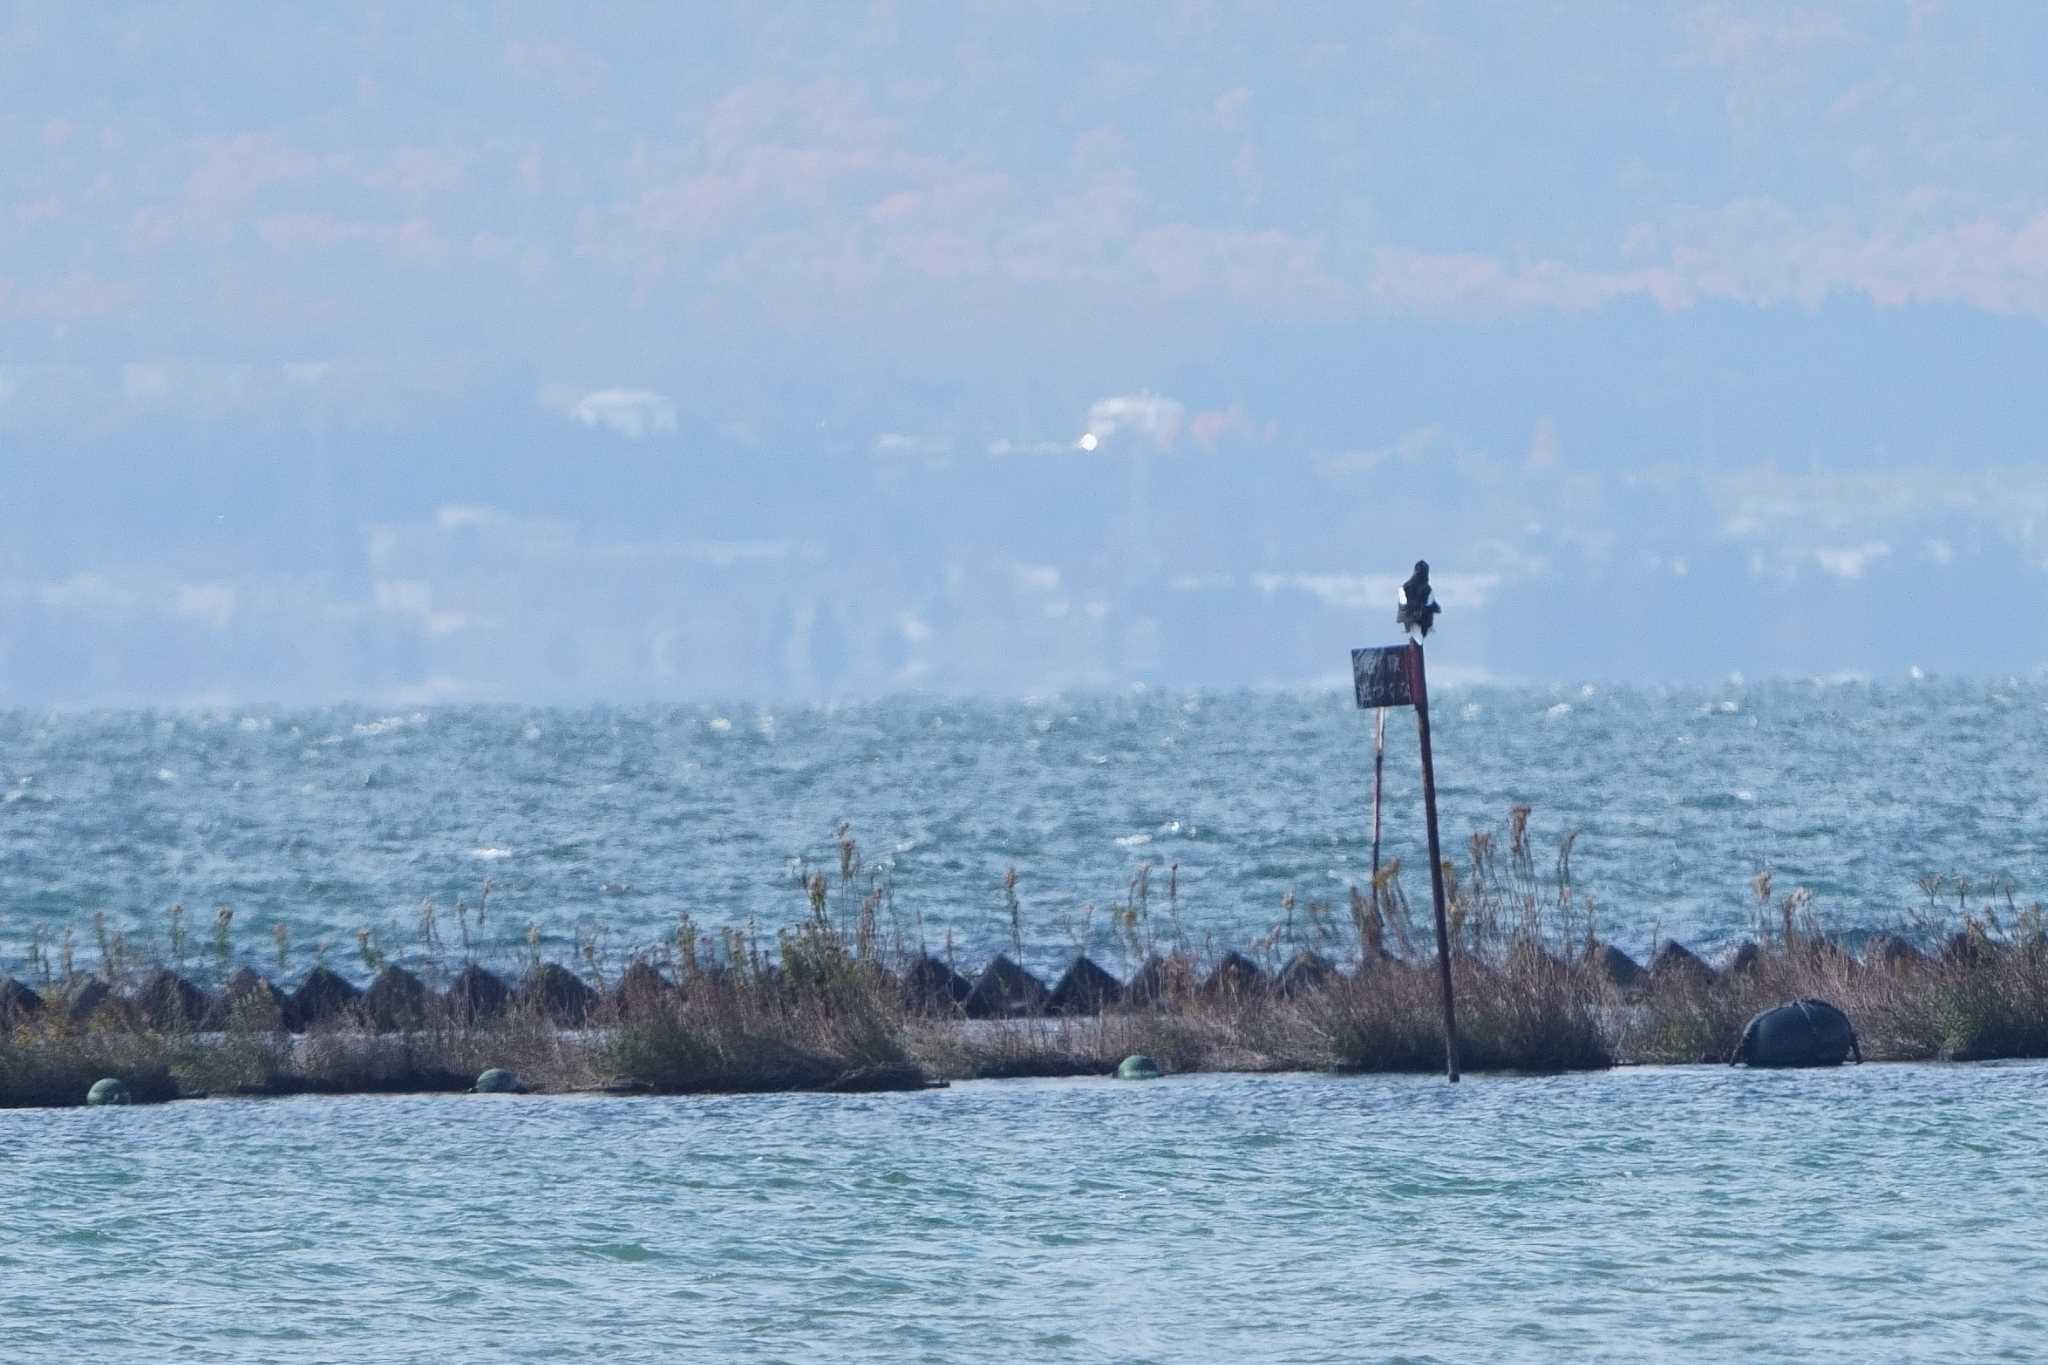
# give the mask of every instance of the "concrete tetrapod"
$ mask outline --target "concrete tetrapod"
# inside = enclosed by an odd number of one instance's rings
[[[143,1023],[153,1032],[176,1033],[201,1027],[215,1012],[214,999],[186,978],[167,968],[160,967],[149,974],[132,996],[131,1002]]]
[[[24,983],[12,978],[0,980],[0,1030],[10,1029],[17,1021],[25,1021],[40,1015],[44,1008],[44,1001],[40,995]]]
[[[1121,1004],[1124,993],[1123,984],[1084,955],[1076,958],[1055,986],[1046,1002],[1046,1013],[1053,1016],[1098,1014]]]
[[[1048,993],[1042,982],[1015,962],[1006,954],[999,954],[984,970],[961,1006],[962,1012],[970,1019],[1030,1017],[1044,1014]]]
[[[1122,1061],[1117,1070],[1117,1078],[1123,1080],[1148,1080],[1161,1078],[1162,1072],[1155,1060],[1144,1054],[1133,1054]]]

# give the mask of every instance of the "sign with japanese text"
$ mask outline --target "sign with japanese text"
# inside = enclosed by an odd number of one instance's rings
[[[1362,709],[1408,706],[1414,704],[1413,692],[1407,668],[1408,646],[1399,645],[1352,650],[1352,657],[1357,705]]]

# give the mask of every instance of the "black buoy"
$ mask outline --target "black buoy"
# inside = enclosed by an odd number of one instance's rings
[[[1854,1029],[1846,1015],[1831,1003],[1818,999],[1792,1001],[1758,1013],[1748,1022],[1730,1065],[1741,1064],[1762,1068],[1835,1067],[1847,1059],[1862,1060]]]

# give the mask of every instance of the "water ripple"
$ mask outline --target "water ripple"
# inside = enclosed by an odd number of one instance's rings
[[[667,940],[685,908],[703,925],[785,922],[805,910],[788,859],[837,871],[836,826],[849,819],[869,866],[889,868],[888,932],[981,953],[1009,942],[1000,878],[1017,866],[1026,958],[1049,971],[1083,933],[1079,907],[1123,901],[1139,864],[1154,864],[1153,908],[1163,909],[1166,864],[1179,863],[1177,909],[1191,937],[1239,943],[1268,931],[1286,891],[1337,900],[1365,871],[1370,725],[1341,695],[1152,695],[1031,704],[913,699],[777,712],[771,741],[747,715],[718,732],[719,708],[451,708],[394,716],[343,708],[263,713],[252,727],[197,715],[0,713],[0,786],[13,798],[0,805],[0,971],[18,970],[34,923],[78,929],[94,910],[131,935],[163,946],[166,906],[202,908],[232,902],[240,956],[267,959],[269,925],[285,922],[295,967],[371,925],[382,944],[409,945],[420,900],[474,905],[485,876],[494,884],[485,949],[516,957],[532,922],[556,953],[600,925],[614,949]],[[1959,871],[1983,887],[2010,875],[2018,904],[2048,897],[2048,833],[2033,816],[2034,760],[2048,742],[2048,684],[1999,685],[2021,704],[1996,705],[1983,685],[1960,681],[1893,687],[1745,686],[1733,714],[1718,691],[1602,690],[1593,696],[1484,688],[1437,718],[1446,841],[1500,826],[1511,802],[1534,805],[1541,866],[1563,830],[1581,830],[1573,868],[1599,900],[1602,927],[1635,948],[1661,930],[1710,949],[1749,930],[1748,880],[1761,865],[1820,892],[1819,912],[1842,929],[1891,925],[1924,903],[1917,877]],[[1411,727],[1389,727],[1386,854],[1424,867]],[[1096,915],[1090,948],[1110,950],[1107,914]]]
[[[682,1348],[719,1360],[963,1358],[1026,1342],[1073,1359],[1640,1358],[1662,1352],[1727,1359],[1974,1359],[2033,1350],[2048,1311],[2024,1289],[2048,1269],[2037,1229],[2048,1209],[2048,1158],[2025,1137],[2048,1089],[2048,1066],[1872,1067],[1781,1076],[1692,1068],[1538,1080],[1481,1077],[1455,1090],[1423,1079],[1268,1077],[978,1083],[916,1096],[605,1101],[567,1098],[483,1104],[452,1097],[199,1103],[154,1110],[20,1112],[1,1115],[0,1244],[13,1249],[0,1308],[30,1350],[107,1359],[259,1355],[295,1340],[366,1358],[466,1354],[476,1330],[498,1331],[507,1357],[667,1358]]]

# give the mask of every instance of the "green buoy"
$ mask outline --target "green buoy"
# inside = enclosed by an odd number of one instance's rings
[[[1148,1080],[1160,1078],[1162,1072],[1155,1060],[1143,1054],[1135,1054],[1126,1058],[1120,1063],[1116,1074],[1119,1079],[1130,1080]]]
[[[509,1094],[524,1093],[525,1088],[521,1086],[514,1073],[504,1068],[490,1068],[481,1073],[473,1088],[476,1093]]]
[[[127,1105],[131,1103],[131,1096],[124,1082],[115,1078],[104,1078],[97,1081],[90,1087],[85,1102],[91,1106],[116,1105]]]

